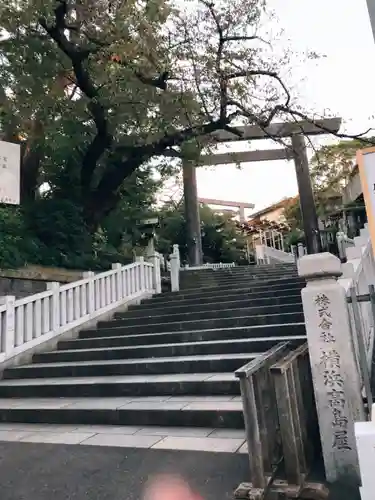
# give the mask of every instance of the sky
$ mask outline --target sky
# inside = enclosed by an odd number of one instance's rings
[[[375,126],[375,46],[365,0],[269,0],[294,50],[299,51],[313,50],[326,56],[313,63],[306,62],[293,69],[293,80],[300,103],[305,107],[321,113],[328,109],[334,115],[343,117],[342,131],[354,134]],[[283,198],[297,194],[297,187],[293,163],[285,161],[243,164],[241,171],[234,165],[229,165],[197,169],[198,196],[208,198],[254,203],[256,211]],[[268,149],[270,145],[268,141],[257,141],[251,149]],[[333,138],[325,137],[318,140],[325,143],[334,142]]]

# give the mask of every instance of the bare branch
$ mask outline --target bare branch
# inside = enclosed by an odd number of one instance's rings
[[[215,23],[217,30],[219,40],[218,45],[216,56],[215,68],[219,79],[220,95],[220,119],[225,120],[226,115],[227,111],[228,101],[228,89],[227,80],[223,77],[223,73],[221,68],[221,64],[223,56],[224,45],[226,40],[224,36],[224,32],[214,8],[214,4],[206,0],[200,0],[202,4],[206,6],[210,13]]]
[[[375,129],[370,128],[363,132],[356,134],[349,134],[334,132],[317,121],[313,119],[304,113],[281,105],[280,110],[294,117],[297,116],[313,124],[328,134],[336,135],[336,137],[363,141],[363,142],[371,145],[375,145],[374,140],[369,139],[365,137],[365,136]]]
[[[229,80],[231,79],[250,76],[267,76],[274,79],[278,81],[282,88],[286,96],[286,101],[284,104],[285,108],[289,106],[291,98],[290,93],[287,87],[281,78],[276,72],[258,69],[242,71],[232,73],[225,75],[225,78]]]

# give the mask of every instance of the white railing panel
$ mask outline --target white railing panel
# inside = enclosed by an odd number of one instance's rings
[[[207,269],[223,269],[236,267],[236,265],[233,261],[232,263],[207,263],[197,266],[190,266],[186,265],[185,267],[180,268],[180,271],[202,270]]]
[[[279,263],[295,263],[295,257],[292,253],[288,253],[265,245],[256,245],[256,257],[258,265],[264,264]]]
[[[7,306],[6,305],[2,305],[1,307],[0,305],[0,353],[5,353],[6,351],[6,317],[5,319]]]
[[[110,310],[133,298],[140,298],[155,293],[160,287],[160,265],[155,271],[155,263],[141,261],[125,266],[114,264],[113,269],[95,275],[91,272],[85,273],[85,278],[79,281],[60,286],[58,283],[50,283],[47,291],[17,300],[13,296],[1,297],[0,310],[0,362],[1,362],[61,333],[82,324],[86,321]],[[157,255],[152,262],[159,262]]]

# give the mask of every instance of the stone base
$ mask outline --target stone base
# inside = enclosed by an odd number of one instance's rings
[[[251,483],[241,483],[235,491],[233,496],[237,499],[256,500],[280,500],[295,499],[318,500],[327,500],[329,497],[329,490],[323,483],[307,482],[301,486],[288,484],[286,481],[278,480],[274,480],[270,486],[264,489],[254,488]]]

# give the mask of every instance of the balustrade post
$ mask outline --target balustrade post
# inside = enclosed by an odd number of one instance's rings
[[[308,282],[302,293],[302,298],[316,402],[326,477],[328,482],[346,482],[359,485],[359,469],[354,430],[354,422],[366,420],[362,396],[360,376],[357,366],[350,323],[345,289],[336,281],[342,274],[340,259],[329,253],[321,253],[302,257],[298,262],[299,275]]]
[[[160,261],[159,256],[157,252],[153,252],[152,254],[148,255],[148,260],[153,266],[152,272],[153,278],[153,289],[157,295],[158,294],[161,293],[161,278]]]
[[[142,256],[137,256],[136,258],[136,262],[138,262],[140,267],[140,287],[141,291],[144,291],[146,289],[145,280],[145,274],[144,257]],[[160,256],[157,253],[158,257]],[[159,260],[159,264],[160,266],[160,262]]]
[[[117,271],[115,275],[115,281],[116,297],[116,301],[120,301],[123,297],[122,282],[121,270],[122,266],[120,263],[113,263],[112,265],[112,269]]]
[[[89,280],[87,288],[88,313],[90,314],[94,312],[95,312],[95,293],[94,278],[95,274],[91,271],[88,271],[83,273],[83,279],[87,279]]]
[[[303,257],[305,253],[304,250],[304,245],[302,243],[298,243],[297,248],[298,256],[299,258]]]
[[[60,284],[57,282],[49,282],[46,289],[52,291],[51,304],[50,312],[51,318],[51,328],[54,332],[58,330],[60,326],[60,307],[59,292]]]
[[[173,252],[170,256],[170,269],[171,291],[175,292],[179,291],[180,287],[179,279],[180,271],[180,261],[179,256],[177,253]]]
[[[7,355],[11,353],[15,346],[15,296],[4,296],[0,298],[0,305],[6,305],[5,318],[3,325],[3,330],[2,332],[4,340],[2,340],[2,348]]]

